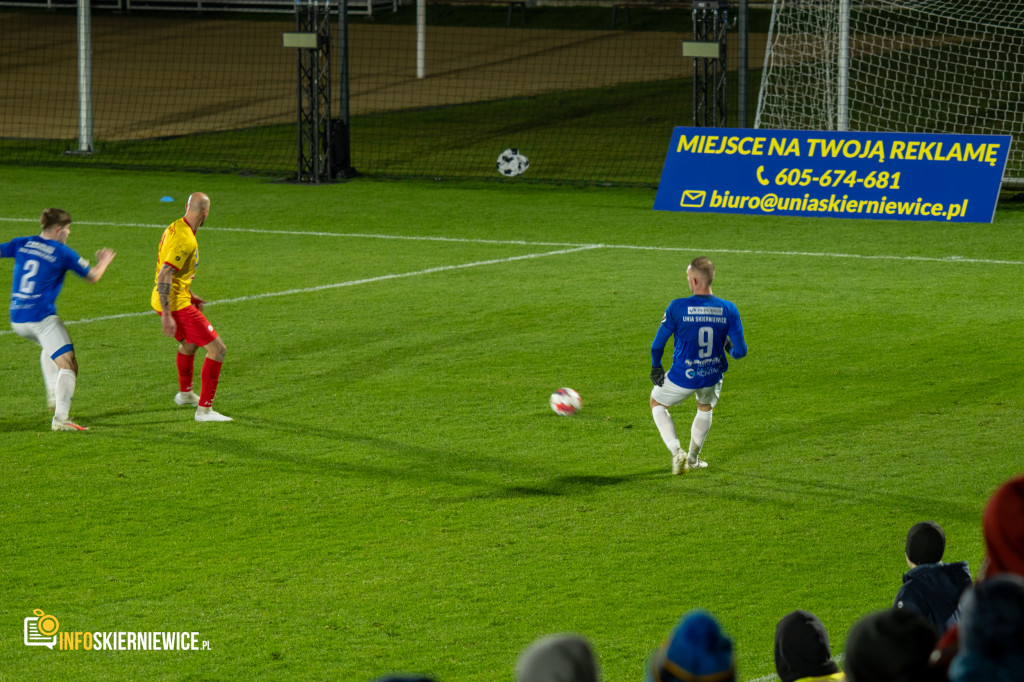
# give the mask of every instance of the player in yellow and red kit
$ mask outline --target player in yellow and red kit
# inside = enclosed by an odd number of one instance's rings
[[[177,360],[179,391],[173,400],[179,405],[197,405],[195,421],[231,421],[231,418],[214,411],[212,405],[226,351],[226,346],[202,312],[204,301],[191,293],[191,284],[195,276],[199,257],[196,232],[208,216],[211,201],[206,194],[196,192],[189,196],[184,216],[173,223],[164,231],[159,245],[155,284],[151,297],[151,305],[160,314],[163,334],[179,341]],[[195,352],[202,346],[207,353],[201,369],[201,390],[198,396],[192,391]]]

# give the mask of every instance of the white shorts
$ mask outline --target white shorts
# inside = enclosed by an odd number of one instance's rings
[[[51,315],[38,322],[11,323],[12,330],[20,336],[34,342],[42,347],[45,354],[54,360],[67,352],[74,350],[71,339],[63,323],[57,315]]]
[[[651,392],[651,398],[661,404],[670,407],[681,403],[693,393],[698,403],[714,407],[717,403],[721,392],[722,380],[713,386],[694,389],[681,387],[673,383],[666,377],[662,386],[654,386]]]

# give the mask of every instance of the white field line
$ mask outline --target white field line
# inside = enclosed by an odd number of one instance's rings
[[[274,235],[326,237],[357,239],[372,239],[486,244],[491,245],[540,246],[566,247],[560,250],[446,266],[304,288],[293,289],[212,301],[207,304],[243,302],[265,298],[298,294],[388,280],[509,262],[552,255],[559,255],[597,249],[612,249],[699,253],[727,253],[749,255],[905,261],[1013,265],[1024,265],[1024,261],[968,258],[956,256],[938,257],[851,254],[824,252],[653,246],[615,244],[502,240],[432,236],[410,236],[364,233],[345,233],[293,230],[270,230],[250,228],[204,227],[204,232],[216,231]],[[81,225],[165,229],[166,225],[154,224],[114,222],[75,221]],[[148,315],[151,311],[142,311],[68,321],[64,324],[79,324]],[[35,223],[38,219],[0,217],[0,222]],[[10,330],[0,330],[0,336],[14,333]]]
[[[572,248],[598,248],[671,252],[704,253],[716,253],[794,257],[905,261],[910,262],[933,262],[1024,266],[1024,261],[1014,260],[969,258],[953,255],[940,257],[910,256],[891,254],[859,254],[835,252],[826,252],[688,247],[651,246],[620,244],[487,239],[434,236],[420,236],[292,230],[271,230],[251,228],[203,227],[203,232],[236,232],[273,235],[370,239],[484,244],[493,245],[548,246]],[[166,225],[135,223],[77,221],[75,224],[112,227],[132,227],[164,230]],[[38,219],[27,219],[0,217],[0,222],[38,223]]]
[[[780,679],[776,675],[772,674],[773,675],[768,675],[755,678],[751,680],[745,682],[767,682]]]
[[[402,273],[390,274],[373,277],[308,287],[208,301],[206,305],[242,302],[321,291],[397,279],[426,275],[437,273],[512,262],[549,256],[562,255],[601,248],[592,244],[574,248],[528,254],[461,264],[440,266]],[[66,325],[98,322],[124,318],[140,317],[147,315],[156,315],[152,309],[140,312],[124,313],[77,320],[65,321]],[[9,330],[0,330],[0,336],[15,333]]]
[[[218,300],[217,303],[230,303],[255,300],[265,298],[326,290],[375,282],[423,275],[489,265],[505,263],[556,255],[561,255],[601,248],[596,245],[586,245],[575,248],[521,255],[517,256],[473,262],[465,264],[440,266],[405,273],[385,275],[306,288],[294,289]]]

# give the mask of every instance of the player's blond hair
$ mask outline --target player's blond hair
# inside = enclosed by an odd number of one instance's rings
[[[40,222],[42,230],[46,230],[65,226],[70,224],[72,221],[70,214],[66,211],[56,208],[46,208],[41,215]]]
[[[699,273],[704,283],[708,286],[712,284],[715,273],[715,267],[712,261],[706,257],[697,257],[690,262],[689,267],[695,272]]]

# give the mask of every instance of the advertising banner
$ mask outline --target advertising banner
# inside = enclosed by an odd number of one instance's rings
[[[962,222],[992,222],[1011,140],[1009,135],[955,135],[939,134],[836,132],[675,127],[654,204],[654,210],[906,220],[936,220]]]

